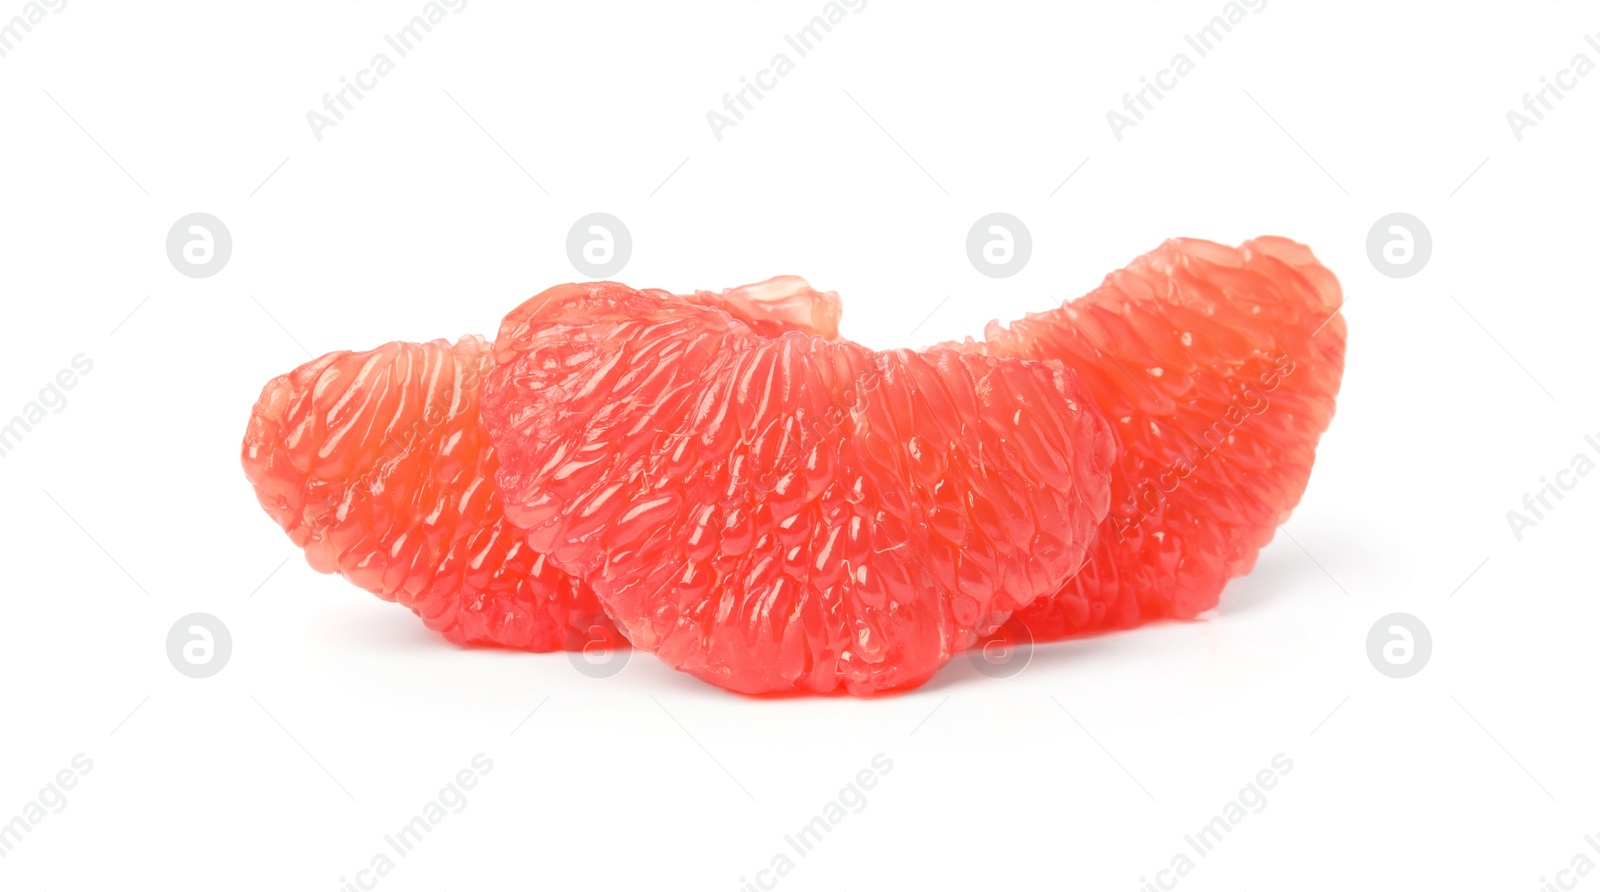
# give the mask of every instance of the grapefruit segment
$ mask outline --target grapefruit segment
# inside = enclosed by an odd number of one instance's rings
[[[1116,443],[1111,506],[1083,569],[1053,596],[1040,598],[1013,616],[1011,633],[1046,640],[1169,617],[1190,618],[1216,605],[1226,580],[1250,572],[1258,553],[1297,504],[1306,486],[1320,436],[1332,418],[1342,375],[1346,337],[1339,283],[1304,245],[1267,236],[1233,248],[1202,240],[1172,240],[1111,275],[1094,291],[1055,310],[1030,315],[1006,328],[991,322],[984,341],[954,345],[999,356],[1058,359],[1077,371],[1093,403],[1111,424]]]
[[[921,684],[951,656],[1037,596],[1053,592],[1076,570],[1107,507],[1110,445],[1105,423],[1061,364],[989,357],[947,350],[878,352],[793,331],[771,339],[726,312],[611,283],[553,287],[512,312],[501,325],[482,413],[501,460],[499,482],[508,514],[531,548],[588,582],[633,644],[713,684],[744,693],[836,692],[867,694]]]
[[[251,416],[243,447],[243,463],[261,504],[320,573],[339,573],[362,588],[412,609],[430,627],[458,644],[489,644],[538,651],[566,649],[576,621],[601,613],[591,591],[526,546],[518,532],[506,522],[494,480],[497,460],[478,418],[478,394],[490,361],[488,342],[471,335],[457,342],[391,343],[367,352],[332,352],[268,383]]]

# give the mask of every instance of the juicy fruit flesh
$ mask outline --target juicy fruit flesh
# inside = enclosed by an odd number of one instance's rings
[[[1093,402],[1111,423],[1118,450],[1112,478],[1112,506],[1083,569],[1054,596],[1040,598],[1013,616],[1011,634],[1047,640],[1166,617],[1189,618],[1216,605],[1226,580],[1250,572],[1260,551],[1297,503],[1308,481],[1318,438],[1330,422],[1342,374],[1346,335],[1338,282],[1304,247],[1284,239],[1264,237],[1233,248],[1197,240],[1172,240],[1111,276],[1097,290],[1058,309],[1028,316],[1005,329],[991,323],[985,343],[965,345],[996,355],[1059,359],[1079,372]]]
[[[883,353],[795,333],[766,339],[720,310],[693,308],[611,283],[554,287],[509,315],[502,326],[484,399],[484,417],[503,461],[499,479],[511,521],[526,531],[528,545],[588,582],[635,645],[714,684],[745,693],[846,690],[863,694],[918,685],[959,650],[1036,596],[1055,591],[1078,566],[1107,505],[1110,449],[1103,419],[1085,407],[1069,372],[1059,365],[944,351]]]
[[[366,590],[414,610],[428,626],[455,643],[541,651],[627,645],[587,586],[525,546],[520,532],[507,525],[495,477],[499,462],[479,418],[478,395],[492,361],[488,342],[471,335],[457,342],[390,343],[371,351],[329,353],[269,382],[254,407],[243,445],[242,462],[261,504],[320,573],[339,573]],[[768,337],[794,329],[835,339],[840,310],[837,294],[815,291],[800,277],[785,276],[717,293],[701,291],[675,299],[699,305],[720,306]]]
[[[454,345],[442,340],[419,344],[392,343],[368,352],[330,353],[268,383],[251,416],[242,459],[262,505],[320,572],[337,572],[368,591],[403,604],[451,641],[545,651],[572,647],[571,634],[604,622],[601,606],[588,588],[526,547],[518,531],[507,524],[493,480],[499,464],[478,419],[478,393],[489,362],[489,346],[482,338],[466,337]]]
[[[718,293],[635,292],[612,283],[554,288],[510,314],[493,348],[478,337],[328,354],[270,382],[254,407],[242,459],[261,503],[321,572],[338,572],[380,596],[407,605],[451,641],[538,650],[624,644],[608,612],[647,649],[717,685],[745,692],[890,690],[919,684],[955,651],[1011,615],[1004,636],[1044,640],[1196,614],[1214,605],[1226,580],[1245,573],[1301,496],[1342,376],[1345,335],[1337,280],[1300,244],[1266,237],[1234,248],[1196,240],[1169,241],[1076,301],[942,350],[882,353],[836,343],[840,300],[789,276]],[[1021,371],[1049,367],[1049,385]]]

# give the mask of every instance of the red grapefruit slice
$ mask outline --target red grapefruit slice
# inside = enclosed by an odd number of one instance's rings
[[[1282,238],[1264,237],[1233,248],[1202,240],[1172,240],[1111,275],[1094,292],[1051,311],[1028,316],[1006,328],[991,322],[985,342],[958,345],[998,356],[1058,359],[1077,371],[1095,406],[1110,421],[1116,442],[1111,508],[1082,570],[1053,596],[1038,599],[1013,615],[1011,636],[1047,640],[1166,617],[1189,618],[1216,605],[1226,580],[1250,572],[1260,551],[1297,504],[1308,482],[1318,440],[1332,418],[1342,375],[1346,338],[1340,284],[1306,247]]]
[[[1107,507],[1110,447],[1105,424],[1060,364],[1001,359],[948,350],[883,352],[792,332],[770,339],[726,313],[606,282],[551,288],[512,312],[502,324],[483,398],[483,417],[497,448],[507,517],[526,533],[527,545],[588,583],[634,644],[713,684],[744,693],[833,692],[864,694],[919,685],[956,652],[1038,595],[1054,592],[1076,570]]]

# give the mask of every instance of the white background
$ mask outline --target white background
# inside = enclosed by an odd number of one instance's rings
[[[849,16],[720,142],[705,118],[824,4],[815,0],[523,5],[476,0],[443,22],[320,142],[305,119],[424,5],[418,0],[262,4],[69,2],[0,59],[0,418],[10,418],[80,352],[94,369],[0,464],[5,619],[0,624],[0,821],[12,818],[79,752],[95,767],[0,864],[0,889],[69,889],[339,889],[478,752],[495,767],[378,889],[741,888],[879,752],[894,768],[778,887],[786,890],[1010,887],[1139,890],[1279,752],[1294,768],[1178,889],[1537,889],[1600,835],[1600,772],[1595,759],[1598,474],[1588,477],[1519,542],[1505,516],[1596,435],[1597,73],[1517,141],[1505,114],[1587,47],[1600,17],[1584,3],[1271,3],[1245,20],[1138,126],[1115,139],[1105,117],[1225,5],[1219,0],[1101,3],[870,4]],[[721,288],[788,272],[843,295],[845,335],[877,347],[929,344],[1072,297],[1166,237],[1283,234],[1308,243],[1344,282],[1351,339],[1344,388],[1304,503],[1258,563],[1204,618],[1038,648],[1020,676],[993,681],[960,657],[926,687],[901,697],[749,701],[636,656],[612,679],[586,678],[564,656],[457,650],[403,610],[310,569],[256,503],[237,461],[246,416],[264,381],[326,350],[495,330],[500,316],[529,294],[578,277],[563,248],[572,221],[595,210],[626,220],[636,247],[619,279],[640,287]],[[991,210],[1018,215],[1033,231],[1033,260],[1008,280],[978,276],[963,250],[968,226]],[[232,628],[233,658],[215,678],[190,680],[167,663],[164,638],[178,616],[211,612]],[[1373,221],[1394,210],[1425,220],[1436,243],[1430,265],[1409,280],[1378,275],[1363,247]],[[163,251],[172,222],[195,210],[217,215],[233,232],[232,261],[209,279],[180,277]],[[1409,680],[1380,676],[1365,656],[1367,629],[1393,610],[1417,615],[1433,632],[1432,660]]]

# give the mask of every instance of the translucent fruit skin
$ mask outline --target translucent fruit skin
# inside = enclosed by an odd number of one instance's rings
[[[999,356],[1058,359],[1077,371],[1095,406],[1110,422],[1116,443],[1111,508],[1082,570],[1053,596],[1040,598],[1014,615],[1006,635],[1046,640],[1137,624],[1162,617],[1189,618],[1216,605],[1225,582],[1252,570],[1258,553],[1297,504],[1307,484],[1320,435],[1331,422],[1342,375],[1346,340],[1340,284],[1306,247],[1282,238],[1264,237],[1233,248],[1201,240],[1171,240],[1112,275],[1096,290],[1055,310],[1031,315],[1005,329],[991,322],[985,342],[958,345]]]
[[[836,292],[817,292],[800,276],[786,275],[716,293],[704,291],[672,296],[682,301],[698,305],[720,308],[744,322],[757,334],[770,338],[791,331],[818,335],[829,341],[838,339],[838,326],[842,313],[841,302]],[[669,296],[665,291],[649,290],[644,293],[663,298]]]
[[[242,448],[242,463],[260,503],[319,572],[337,573],[382,598],[403,604],[451,642],[541,651],[627,645],[588,588],[526,546],[520,533],[507,524],[495,478],[499,463],[479,416],[479,393],[492,360],[486,340],[472,335],[457,342],[390,343],[370,351],[329,353],[267,383],[253,409]],[[814,291],[802,278],[786,276],[717,293],[702,291],[676,297],[655,291],[662,299],[724,308],[770,338],[790,329],[836,338],[840,307],[836,293]]]
[[[514,311],[502,323],[483,400],[483,417],[502,459],[499,480],[508,516],[535,550],[587,581],[635,646],[711,683],[742,693],[874,693],[919,685],[952,656],[1037,596],[1055,592],[1079,565],[1108,506],[1111,444],[1106,425],[1063,366],[945,350],[881,352],[793,332],[769,339],[719,309],[695,307],[611,282],[551,288]]]

